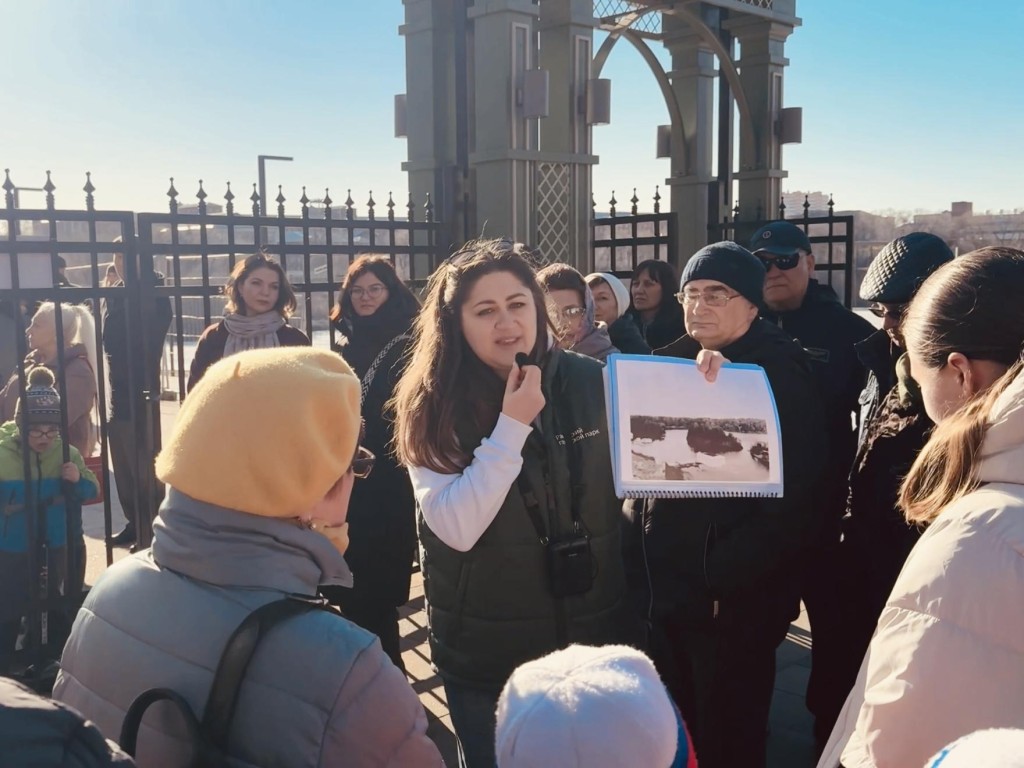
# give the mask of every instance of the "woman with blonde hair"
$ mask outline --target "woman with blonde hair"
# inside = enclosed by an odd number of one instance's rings
[[[96,334],[94,319],[88,306],[63,303],[59,305],[60,326],[62,331],[63,352],[59,348],[57,329],[58,308],[53,301],[40,304],[25,333],[29,351],[23,365],[26,380],[32,367],[42,366],[50,370],[57,384],[57,391],[62,393],[62,407],[66,414],[67,434],[62,436],[67,444],[76,449],[83,458],[91,458],[97,451],[99,415],[97,411],[98,385]],[[61,568],[66,567],[67,578],[63,594],[75,596],[81,593],[85,579],[86,556],[80,499],[69,496],[63,500],[70,523],[70,535],[67,560]],[[21,391],[17,370],[0,393],[0,413],[4,422],[14,418]]]
[[[495,710],[501,689],[517,665],[573,643],[599,645],[623,639],[625,585],[620,532],[621,504],[613,492],[601,363],[549,344],[545,298],[531,267],[512,243],[500,240],[470,243],[435,271],[428,284],[424,306],[414,325],[411,360],[395,391],[396,442],[399,459],[407,466],[420,512],[419,529],[430,631],[431,657],[444,682],[447,702],[460,747],[462,766],[492,768],[495,764]]]
[[[972,252],[942,266],[925,282],[911,303],[902,328],[914,380],[920,385],[927,414],[938,425],[905,479],[899,500],[908,520],[928,528],[907,560],[882,613],[856,682],[818,768],[851,768],[920,765],[953,739],[982,728],[1012,727],[1024,722],[1024,505],[1024,301],[1024,251],[995,246]]]
[[[65,440],[77,449],[84,458],[91,457],[96,451],[98,421],[96,412],[98,388],[95,323],[89,308],[82,305],[60,304],[60,312],[63,340],[63,352],[59,352],[56,328],[56,310],[54,302],[44,302],[39,307],[26,331],[29,352],[24,364],[26,372],[34,366],[42,365],[50,369],[56,379],[60,382],[62,369],[66,398],[68,433]],[[20,391],[17,371],[10,379],[0,394],[3,421],[13,418]]]
[[[288,319],[297,307],[296,296],[281,265],[262,252],[256,252],[235,265],[223,289],[227,299],[224,318],[205,329],[198,342],[190,368],[186,391],[191,391],[212,364],[223,358],[239,352],[254,349],[291,346],[310,346],[310,340],[302,331],[288,324]]]

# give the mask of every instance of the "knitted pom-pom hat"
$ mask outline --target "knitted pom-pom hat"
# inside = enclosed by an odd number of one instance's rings
[[[61,398],[55,387],[55,379],[52,372],[47,367],[39,366],[32,369],[28,374],[24,402],[19,398],[15,408],[15,422],[21,425],[59,425],[61,421]]]

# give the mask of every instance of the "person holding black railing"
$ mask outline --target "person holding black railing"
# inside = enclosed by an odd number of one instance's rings
[[[114,281],[110,287],[120,288],[121,295],[108,297],[104,302],[103,319],[103,344],[110,384],[107,433],[115,482],[126,525],[110,539],[113,546],[135,545],[139,523],[139,504],[146,505],[139,495],[144,487],[151,489],[153,511],[159,506],[164,494],[159,484],[152,475],[152,461],[139,460],[140,454],[145,454],[144,446],[138,444],[137,426],[143,415],[136,412],[142,405],[141,400],[133,401],[141,391],[160,392],[160,366],[165,340],[172,318],[170,298],[155,296],[153,303],[139,307],[143,318],[134,322],[129,316],[129,303],[123,294],[127,290],[138,290],[138,284],[129,284],[129,280],[139,280],[139,272],[133,271],[130,279],[126,269],[124,252],[118,252],[113,255]],[[155,286],[163,285],[165,276],[154,271],[149,278]],[[144,482],[143,472],[149,473],[148,482]]]
[[[69,461],[64,462],[61,435],[61,398],[55,387],[54,375],[46,367],[40,366],[29,371],[24,399],[16,399],[13,418],[0,426],[0,582],[0,674],[14,649],[31,590],[36,586],[44,569],[47,574],[47,596],[66,594],[82,585],[66,568],[68,548],[68,511],[76,501],[79,505],[97,492],[96,476],[85,467],[81,454],[73,445],[68,446]],[[29,546],[33,540],[40,555],[37,560],[38,574],[29,573]],[[30,478],[25,477],[25,456],[27,447]],[[33,536],[30,527],[34,524],[36,528]]]

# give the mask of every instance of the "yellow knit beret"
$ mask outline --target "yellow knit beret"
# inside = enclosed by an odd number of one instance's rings
[[[173,433],[156,460],[156,475],[165,483],[197,500],[252,514],[270,517],[295,517],[313,507],[347,471],[353,458],[360,430],[360,382],[337,353],[304,347],[283,347],[242,352],[221,360],[210,367],[182,405]]]

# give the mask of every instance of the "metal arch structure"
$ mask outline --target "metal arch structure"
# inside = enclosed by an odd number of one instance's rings
[[[629,30],[627,26],[609,34],[594,59],[594,78],[599,77],[602,69],[616,42],[621,37],[635,47],[649,67],[659,86],[669,112],[672,147],[679,147],[684,165],[689,169],[689,161],[683,129],[683,120],[679,103],[667,74],[654,53],[641,37]]]
[[[682,147],[684,165],[689,166],[682,129],[682,117],[680,108],[667,74],[655,55],[643,39],[629,29],[642,17],[651,13],[666,13],[683,19],[687,24],[715,54],[727,80],[740,117],[740,129],[751,146],[757,146],[751,111],[739,73],[728,51],[710,28],[690,10],[673,4],[664,7],[652,6],[620,16],[614,28],[609,30],[606,38],[594,59],[594,77],[598,77],[619,38],[624,38],[634,46],[645,60],[655,77],[665,99],[671,119],[672,146]]]

